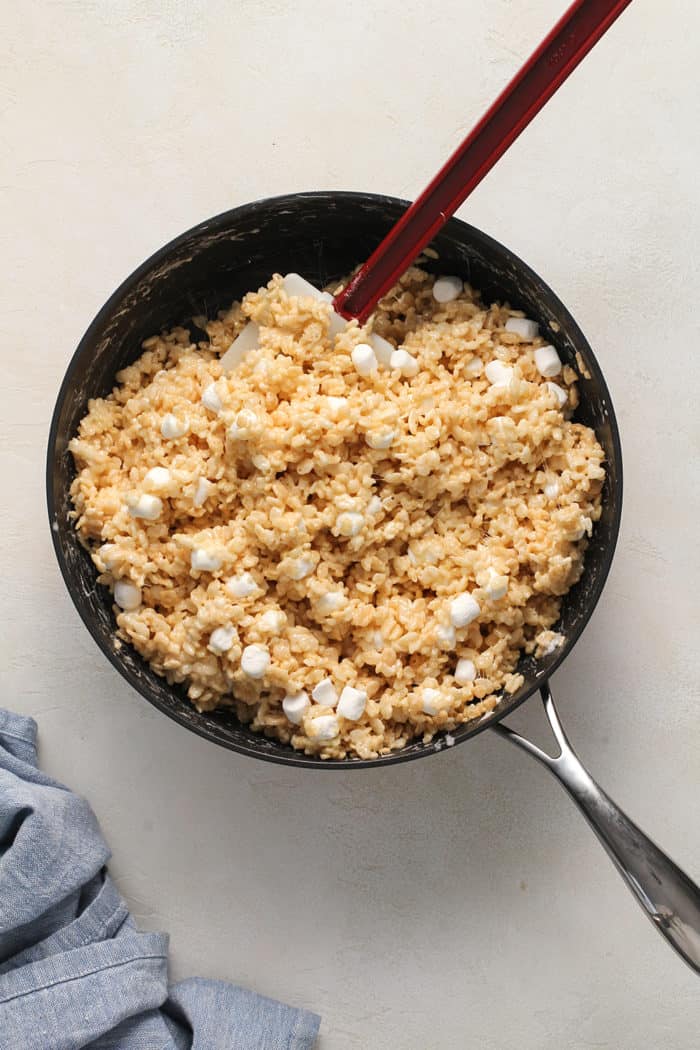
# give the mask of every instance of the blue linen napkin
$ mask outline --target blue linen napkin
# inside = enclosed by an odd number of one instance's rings
[[[220,981],[193,979],[167,987],[167,934],[138,932],[124,902],[104,868],[110,854],[89,804],[43,773],[37,767],[36,722],[0,709],[0,1050],[250,1050],[309,1050],[315,1043],[320,1017]]]

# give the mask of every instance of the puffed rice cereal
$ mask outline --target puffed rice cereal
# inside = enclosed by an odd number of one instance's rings
[[[477,292],[453,276],[439,280],[413,266],[382,301],[368,327],[352,322],[334,335],[328,301],[286,294],[279,276],[212,320],[195,318],[210,340],[194,345],[184,327],[146,339],[140,358],[119,373],[110,396],[93,400],[70,447],[78,470],[71,489],[76,527],[98,571],[100,583],[112,590],[118,634],[172,684],[180,683],[199,710],[229,707],[252,729],[319,757],[375,757],[492,711],[501,693],[519,689],[518,656],[542,650],[559,616],[561,598],[581,575],[586,541],[600,515],[604,454],[592,430],[571,420],[578,401],[575,372],[539,334],[536,324],[503,304],[484,305]],[[228,372],[219,360],[250,320],[258,327]],[[374,336],[388,340],[395,352],[374,355]]]

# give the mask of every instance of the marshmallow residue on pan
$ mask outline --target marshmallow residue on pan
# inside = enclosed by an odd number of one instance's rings
[[[545,335],[533,320],[502,304],[487,305],[456,275],[433,277],[414,266],[382,301],[368,327],[338,321],[326,295],[310,294],[305,281],[278,278],[213,319],[196,319],[211,341],[194,346],[183,327],[145,341],[141,357],[119,374],[112,395],[92,401],[71,446],[78,470],[72,489],[76,526],[105,585],[112,590],[118,631],[169,682],[183,684],[192,703],[202,710],[230,707],[253,729],[321,758],[379,755],[482,716],[523,683],[516,666],[521,652],[553,653],[561,598],[580,576],[587,538],[600,514],[604,454],[592,431],[572,419],[578,400],[576,377],[554,327]]]

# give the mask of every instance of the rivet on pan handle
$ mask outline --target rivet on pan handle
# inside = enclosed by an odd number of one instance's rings
[[[503,724],[494,725],[494,730],[542,762],[564,787],[592,827],[630,889],[650,919],[675,950],[696,972],[700,974],[700,888],[638,828],[589,775],[572,748],[561,724],[549,688],[540,689],[546,715],[560,749],[560,755],[551,756],[530,741]]]

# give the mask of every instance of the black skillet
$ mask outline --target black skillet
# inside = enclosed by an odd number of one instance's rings
[[[71,524],[69,490],[75,469],[67,446],[87,408],[88,399],[111,391],[117,371],[139,356],[142,339],[180,323],[190,327],[193,315],[214,315],[216,310],[265,283],[273,272],[298,272],[318,287],[346,273],[369,254],[406,209],[405,201],[372,194],[321,192],[273,198],[245,205],[206,221],[172,241],[139,267],[108,300],[81,340],[62,383],[51,424],[47,464],[47,498],[54,545],[63,577],[81,618],[108,659],[146,700],[188,729],[227,748],[255,758],[311,769],[358,770],[426,757],[445,747],[443,735],[426,745],[419,742],[378,758],[321,761],[257,734],[225,712],[198,712],[187,700],[184,691],[160,679],[131,647],[116,643],[111,595],[95,583],[96,573]],[[457,274],[481,291],[486,301],[505,300],[539,322],[543,334],[578,371],[581,400],[575,418],[593,428],[607,455],[602,517],[594,529],[581,580],[564,598],[558,630],[564,637],[563,645],[541,660],[523,656],[518,667],[525,684],[512,696],[503,696],[489,716],[452,731],[456,745],[491,727],[539,759],[560,780],[588,820],[649,917],[687,963],[700,973],[700,890],[605,795],[580,764],[562,730],[546,683],[577,642],[595,607],[611,565],[620,522],[622,494],[621,447],[612,404],[602,373],[591,349],[569,312],[546,284],[507,248],[465,223],[452,218],[431,243],[440,256],[433,266],[436,272]],[[501,723],[503,718],[538,690],[562,753],[551,757]]]

